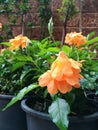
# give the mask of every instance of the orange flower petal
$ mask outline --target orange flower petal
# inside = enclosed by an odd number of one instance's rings
[[[55,80],[51,80],[51,82],[50,80],[47,86],[48,90],[48,92],[51,94],[57,94],[58,90],[57,89],[57,82]]]
[[[52,74],[52,78],[53,78],[59,81],[62,80],[63,76],[63,75],[67,75],[68,76],[72,75],[73,72],[72,71],[71,63],[70,62],[66,56],[64,52],[60,52],[57,59],[54,61],[51,67]]]
[[[82,66],[83,65],[78,62],[72,59],[69,59],[69,61],[70,61],[73,68],[80,70],[80,66],[81,68]]]
[[[80,88],[80,83],[78,83],[74,85],[74,88]]]
[[[50,71],[45,72],[43,75],[40,76],[38,80],[39,82],[39,86],[43,87],[47,86],[48,82],[49,82],[53,79],[51,79],[51,75]]]
[[[65,38],[65,43],[70,44],[68,45],[73,45],[77,47],[86,43],[86,37],[81,34],[82,33],[70,32],[72,33],[68,33]]]
[[[74,87],[79,88],[80,86],[80,81],[79,83],[80,78],[83,78],[81,74],[80,75],[81,70],[80,68],[82,65],[76,61],[72,59],[68,59],[65,54],[64,52],[60,52],[57,58],[53,63],[50,70],[49,70],[41,76],[40,75],[39,81],[39,85],[42,87],[47,86],[48,90],[49,93],[52,94],[56,94],[59,90],[61,93],[65,93],[71,91],[72,87]]]
[[[62,71],[59,67],[55,67],[54,71],[53,69],[52,71],[52,75],[51,73],[52,78],[57,80],[61,80],[63,75],[61,71]],[[60,75],[60,73],[61,73],[61,74]]]
[[[72,86],[65,81],[60,81],[59,83],[58,81],[57,87],[60,92],[63,93],[63,94],[68,92],[72,90]]]
[[[66,77],[66,82],[72,86],[73,86],[78,83],[79,83],[79,77],[78,77],[74,75],[71,77]]]
[[[13,50],[20,47],[25,48],[28,41],[31,41],[25,36],[19,35],[13,39],[10,39],[9,41],[12,45],[11,44],[10,50]]]

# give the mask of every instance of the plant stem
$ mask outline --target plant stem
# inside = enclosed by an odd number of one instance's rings
[[[22,14],[22,35],[24,35],[24,32],[25,28],[24,30],[25,24],[25,14]]]
[[[68,18],[68,14],[67,12],[65,19],[64,17],[64,21],[62,33],[62,38],[60,47],[61,49],[64,43],[66,33],[66,29]]]
[[[80,11],[79,16],[79,20],[80,18],[79,23],[79,31],[82,32],[82,0],[79,0]]]

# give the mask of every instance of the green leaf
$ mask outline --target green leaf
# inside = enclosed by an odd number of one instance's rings
[[[53,23],[52,16],[49,21],[48,26],[49,35],[52,36],[53,32]]]
[[[96,37],[92,39],[87,41],[87,44],[91,44],[97,42],[98,42],[98,37]]]
[[[60,48],[56,47],[51,47],[47,49],[47,52],[59,52],[60,50]]]
[[[87,35],[87,40],[88,40],[93,36],[95,35],[95,32],[92,32]]]
[[[70,54],[71,50],[71,48],[65,45],[63,45],[62,50],[63,51],[68,55]]]
[[[31,69],[26,69],[26,71],[25,71],[21,74],[20,79],[21,85],[23,81],[25,81],[28,76],[32,74],[30,73],[32,73],[34,69],[33,68]]]
[[[69,105],[64,99],[58,98],[51,104],[50,108],[49,106],[49,111],[48,111],[50,115],[50,117],[51,117],[53,122],[57,125],[60,130],[67,130],[69,122],[68,117],[69,112],[70,114],[70,109]]]
[[[12,45],[11,44],[10,42],[1,42],[0,44],[8,46],[8,47]]]
[[[12,70],[13,71],[14,71],[22,67],[27,63],[25,62],[18,62],[14,64],[13,63]]]
[[[27,87],[26,87],[19,91],[19,93],[14,97],[12,99],[3,109],[3,112],[5,110],[14,104],[18,101],[22,99],[23,99],[24,96],[32,90],[38,87],[38,85],[30,84],[32,85],[30,85]]]
[[[32,62],[32,57],[24,55],[19,55],[14,57],[19,61],[28,61]]]

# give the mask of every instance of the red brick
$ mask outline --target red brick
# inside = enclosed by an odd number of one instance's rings
[[[13,35],[16,36],[22,33],[21,28],[21,26],[13,26],[12,29]]]
[[[32,28],[27,28],[26,35],[31,39],[40,39],[41,28],[38,26],[34,27],[36,28],[30,29]]]
[[[82,6],[82,11],[88,13],[94,13],[98,12],[98,1],[96,0],[82,0],[83,8]]]
[[[54,27],[53,35],[55,40],[60,40],[61,42],[62,32],[62,27]]]
[[[0,17],[0,23],[4,24],[8,24],[8,19],[9,18],[5,17],[5,15],[1,14]]]
[[[98,13],[83,13],[82,16],[82,26],[85,27],[98,27]]]
[[[74,32],[80,32],[79,29],[79,27],[67,27],[66,31],[67,29],[67,33]]]
[[[58,12],[57,9],[60,8],[61,4],[61,1],[63,0],[53,0],[52,7],[53,5],[53,12]]]
[[[40,24],[40,18],[38,17],[38,13],[28,13],[25,18],[25,23],[28,24],[26,23],[31,22],[35,25],[33,26],[39,26]]]
[[[53,17],[54,26],[62,26],[63,25],[63,21],[61,20],[60,19],[60,14],[59,13],[55,13],[54,12]]]
[[[67,26],[70,27],[79,27],[79,14],[76,15],[68,21],[68,22]]]
[[[93,28],[89,27],[86,27],[82,28],[82,31],[85,36],[87,36],[89,33],[94,32],[96,33],[96,36],[98,36],[98,27],[91,27]]]

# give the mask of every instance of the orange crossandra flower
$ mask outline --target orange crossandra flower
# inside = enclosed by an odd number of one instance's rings
[[[0,23],[0,29],[2,29],[2,23]]]
[[[9,41],[11,44],[10,50],[13,50],[20,47],[22,48],[26,48],[26,44],[30,41],[27,37],[22,35],[20,35],[16,36],[14,39],[10,39]]]
[[[86,37],[81,34],[82,33],[70,32],[72,33],[68,33],[65,38],[65,43],[70,44],[68,45],[73,45],[77,47],[78,47],[86,43]]]
[[[40,76],[38,80],[39,82],[39,86],[43,87],[47,86],[48,90],[49,93],[52,94],[56,94],[59,90],[62,93],[66,93],[72,90],[72,87],[79,88],[80,86],[79,79],[84,77],[82,77],[81,73],[80,75],[81,70],[80,68],[82,65],[76,61],[72,59],[70,59],[66,56],[64,52],[60,52],[57,58],[53,63],[50,69],[51,70],[49,70]]]

